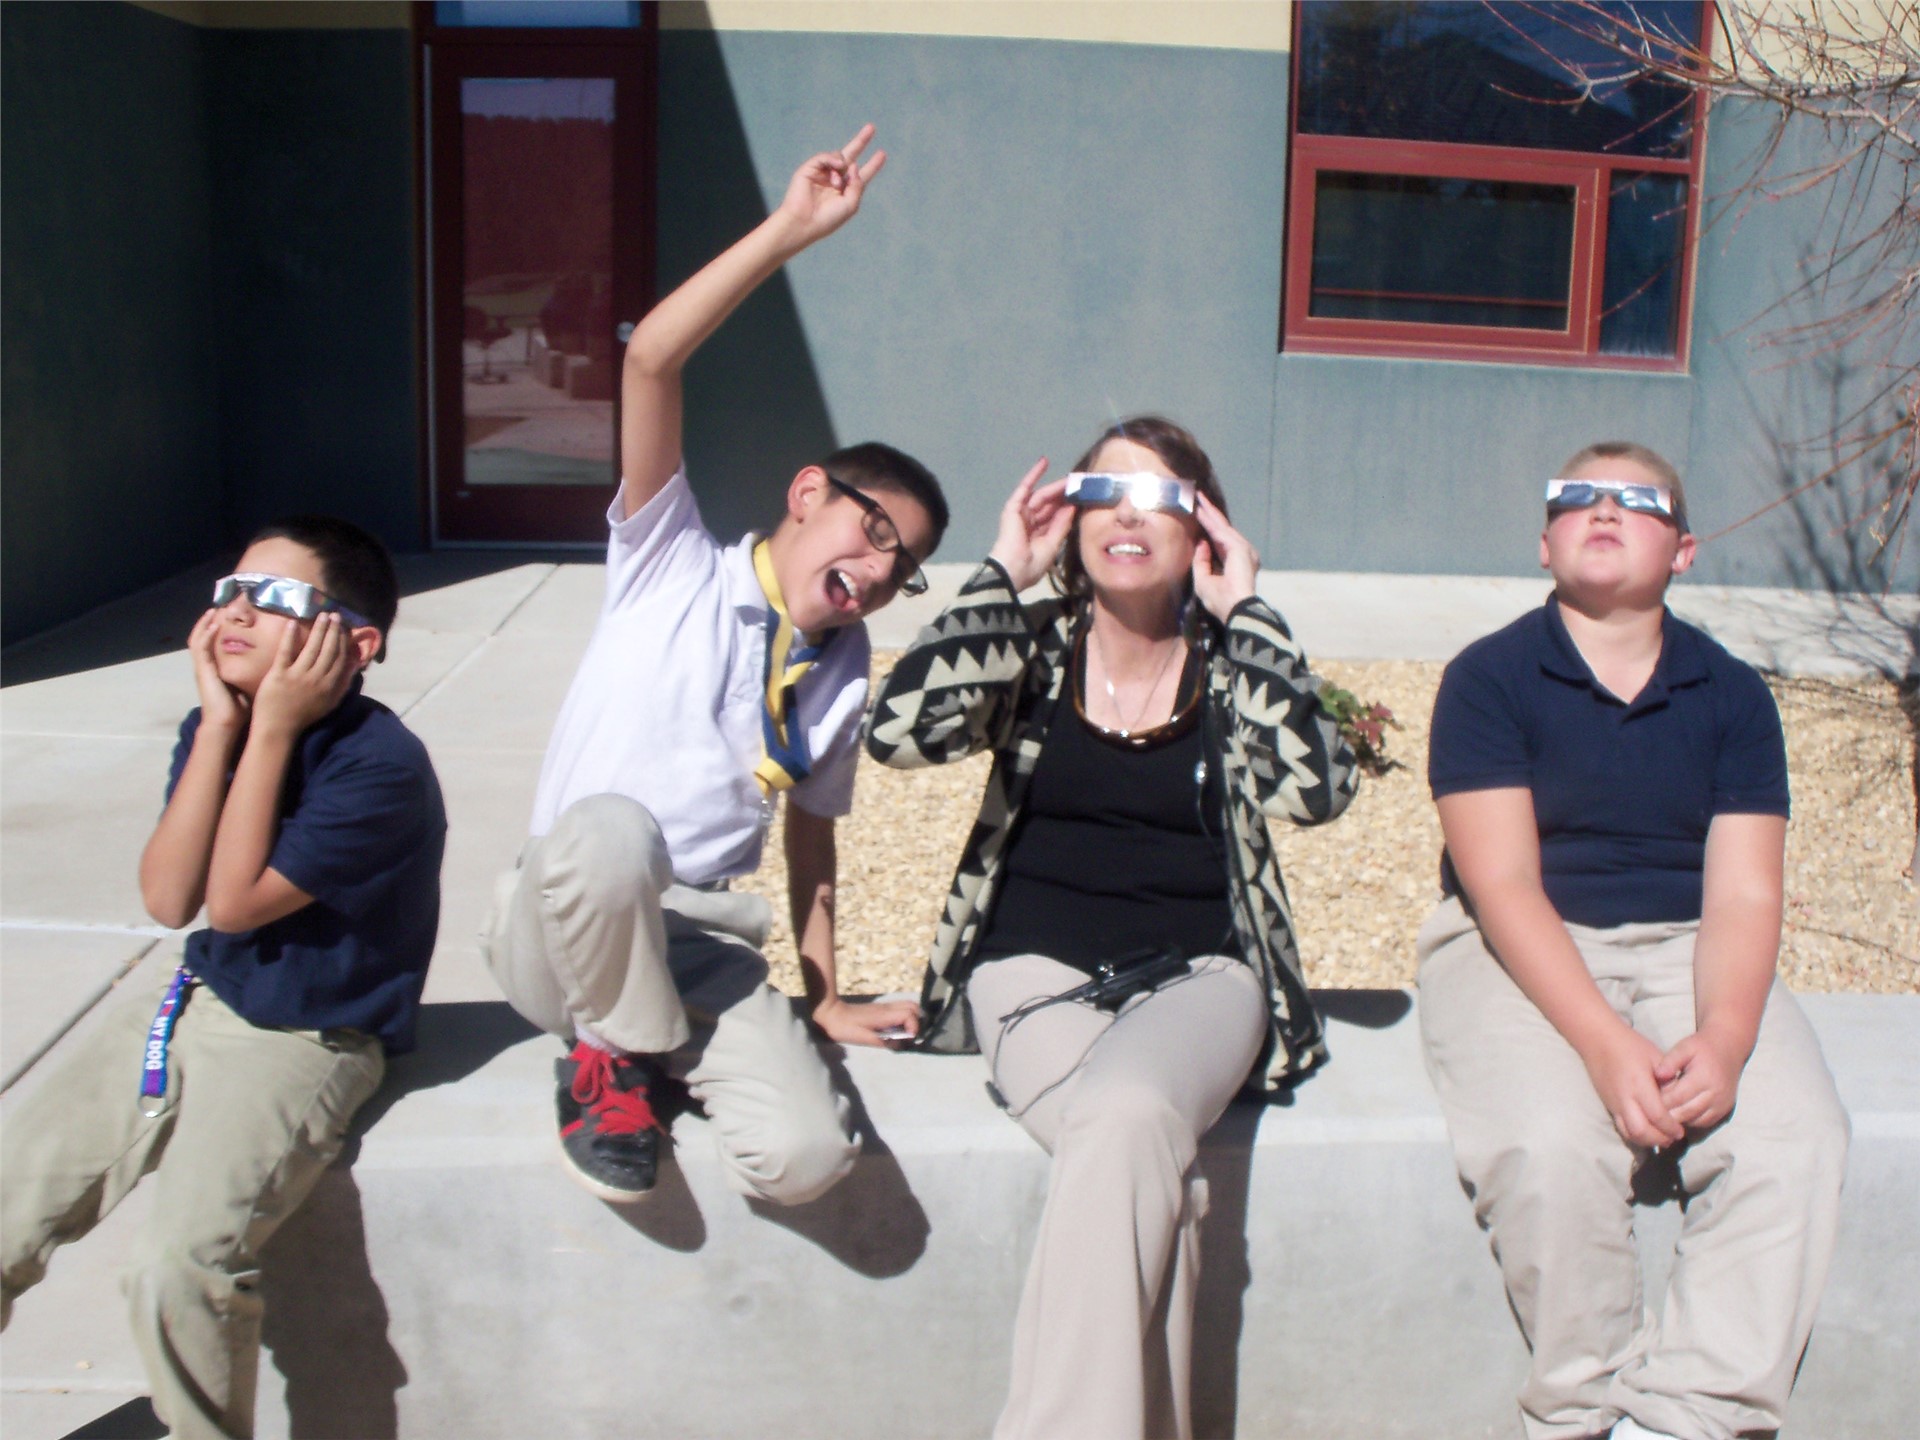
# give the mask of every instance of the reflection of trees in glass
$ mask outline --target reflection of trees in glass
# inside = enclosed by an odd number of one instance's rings
[[[1575,203],[1572,188],[1518,182],[1324,171],[1319,175],[1315,209],[1312,315],[1559,330],[1565,327]]]
[[[1334,0],[1303,5],[1300,22],[1301,127],[1306,133],[1685,158],[1691,133],[1685,88],[1660,75],[1627,75],[1590,86],[1572,80],[1568,67],[1592,64],[1610,53],[1589,30],[1596,10],[1573,3],[1487,6],[1476,0]],[[1616,31],[1645,28],[1685,45],[1698,38],[1700,8],[1691,0],[1600,7]]]
[[[1774,349],[1787,361],[1858,368],[1874,377],[1859,401],[1837,406],[1831,428],[1819,436],[1777,437],[1777,444],[1817,458],[1817,471],[1773,503],[1787,504],[1814,487],[1838,484],[1855,499],[1872,548],[1865,565],[1892,578],[1909,535],[1920,478],[1920,204],[1920,2],[1891,0],[1856,6],[1844,0],[1777,0],[1767,5],[1718,3],[1713,10],[1720,34],[1712,43],[1682,42],[1652,27],[1622,26],[1616,7],[1583,0],[1551,7],[1526,1],[1486,7],[1491,14],[1548,10],[1600,49],[1596,59],[1564,65],[1575,86],[1617,85],[1648,77],[1720,100],[1749,101],[1768,115],[1768,133],[1743,177],[1720,197],[1709,223],[1737,222],[1753,205],[1807,197],[1818,203],[1817,229],[1797,287],[1759,304],[1752,322],[1758,345]]]

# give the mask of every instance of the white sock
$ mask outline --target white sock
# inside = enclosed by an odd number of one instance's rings
[[[617,1054],[623,1053],[581,1025],[577,1021],[573,1030],[576,1041],[589,1047],[606,1053]]]
[[[1660,1432],[1644,1427],[1630,1417],[1622,1417],[1616,1424],[1611,1433],[1611,1440],[1679,1440],[1666,1432]]]

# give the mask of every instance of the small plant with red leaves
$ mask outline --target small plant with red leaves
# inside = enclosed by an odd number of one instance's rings
[[[1379,777],[1401,765],[1386,754],[1386,730],[1402,728],[1390,709],[1380,703],[1364,701],[1352,692],[1328,682],[1319,690],[1319,700],[1324,711],[1335,719],[1341,735],[1351,748],[1362,771],[1370,776]]]

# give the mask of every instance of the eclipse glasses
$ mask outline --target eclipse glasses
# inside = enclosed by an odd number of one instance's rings
[[[1115,473],[1093,472],[1073,472],[1068,475],[1064,498],[1068,503],[1085,508],[1112,508],[1125,499],[1139,512],[1159,511],[1193,515],[1196,509],[1194,482],[1147,472]]]
[[[215,580],[211,605],[222,608],[244,591],[254,609],[308,622],[326,611],[336,612],[353,626],[371,626],[371,621],[334,601],[312,584],[287,577],[245,572],[229,575]]]
[[[1678,523],[1670,493],[1665,487],[1619,481],[1554,478],[1547,481],[1545,497],[1549,511],[1586,509],[1595,506],[1603,496],[1611,497],[1621,509],[1660,516]]]

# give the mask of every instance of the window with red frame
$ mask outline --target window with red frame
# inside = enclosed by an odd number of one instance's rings
[[[1608,40],[1651,48],[1663,58],[1700,48],[1707,13],[1700,0],[1547,3],[1543,0],[1303,0],[1295,7],[1294,96],[1283,337],[1289,351],[1528,361],[1669,370],[1683,367],[1703,143],[1701,99],[1682,84],[1638,71]]]

